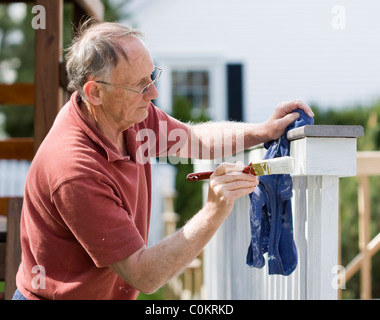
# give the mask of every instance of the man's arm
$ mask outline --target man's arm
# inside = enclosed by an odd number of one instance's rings
[[[257,177],[242,173],[245,164],[239,163],[233,164],[221,163],[210,178],[207,203],[181,230],[150,248],[143,247],[129,257],[110,266],[116,272],[127,282],[138,290],[147,293],[153,293],[175,275],[181,272],[198,254],[204,247],[219,227],[232,211],[235,200],[253,192],[258,182]],[[181,149],[180,156],[187,156],[198,157],[200,148],[209,146],[210,157],[219,156],[221,149],[224,156],[237,152],[257,144],[275,139],[281,136],[286,127],[300,116],[292,112],[299,107],[312,116],[311,108],[297,100],[285,102],[277,106],[271,117],[262,124],[230,123],[209,123],[191,127],[192,134],[198,139],[195,146],[190,137],[188,146]],[[231,137],[232,150],[225,150],[224,142],[229,140],[228,134],[235,132],[235,140]],[[236,142],[240,139],[244,140],[243,147]],[[224,136],[225,140],[220,140],[220,131]],[[209,137],[213,143],[206,143]],[[207,148],[203,156],[207,157]]]
[[[269,119],[261,124],[242,123],[234,122],[210,122],[194,125],[190,125],[190,134],[186,145],[176,155],[185,158],[212,159],[230,156],[258,144],[277,139],[280,137],[288,125],[295,121],[299,116],[299,112],[293,112],[297,109],[302,109],[310,116],[315,116],[309,106],[299,100],[295,100],[287,102],[283,102],[278,105]]]
[[[204,247],[222,223],[228,216],[231,212],[236,199],[253,192],[255,187],[258,183],[257,178],[251,175],[241,173],[244,167],[243,163],[230,164],[226,163],[222,163],[210,178],[208,198],[205,207],[198,212],[184,227],[173,235],[165,239],[153,247],[147,248],[145,246],[127,258],[110,266],[119,275],[127,282],[136,289],[149,294],[154,292],[174,276],[182,271],[199,253]]]

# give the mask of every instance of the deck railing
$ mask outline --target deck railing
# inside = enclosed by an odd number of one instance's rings
[[[290,276],[268,275],[267,265],[263,269],[250,268],[245,264],[250,237],[249,209],[251,204],[248,197],[240,198],[235,204],[233,212],[217,232],[204,251],[204,298],[209,299],[336,299],[339,286],[338,279],[343,268],[338,263],[339,229],[339,177],[356,176],[356,154],[357,138],[363,135],[363,128],[359,126],[315,126],[297,128],[288,133],[288,138],[291,142],[290,153],[295,163],[295,172],[292,176],[293,182],[293,194],[292,203],[294,236],[298,253],[298,264],[296,269]],[[245,163],[262,159],[266,150],[261,147],[256,147],[244,153]],[[212,170],[217,165],[206,162],[196,164],[196,171]],[[205,184],[204,193],[208,192]]]
[[[357,176],[359,181],[358,194],[358,214],[359,245],[360,253],[346,266],[345,279],[347,282],[354,274],[360,270],[360,299],[372,299],[371,272],[372,258],[380,249],[380,232],[371,240],[371,212],[370,189],[370,185],[369,176],[380,176],[380,151],[366,151],[364,152],[358,152],[357,159]]]

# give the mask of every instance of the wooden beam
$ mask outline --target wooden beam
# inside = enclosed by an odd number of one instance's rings
[[[103,20],[104,18],[104,7],[103,3],[99,0],[73,0],[73,2],[81,8],[85,14],[90,15],[98,19],[99,20]]]
[[[380,175],[380,151],[363,151],[357,153],[357,175],[360,176],[364,176],[369,175],[367,176],[376,175]]]
[[[347,281],[357,272],[358,272],[363,262],[363,253],[360,253],[356,255],[346,267],[345,270],[345,280]],[[380,249],[380,232],[375,238],[371,240],[371,242],[367,244],[367,249],[371,257],[373,257]]]
[[[11,159],[20,160],[26,160],[31,161],[34,156],[34,142],[33,138],[12,138],[0,141],[0,159],[4,159],[13,160]]]
[[[363,255],[361,265],[361,299],[371,299],[371,257],[366,245],[370,242],[370,197],[369,176],[361,176],[359,181],[358,198],[359,220],[359,246],[360,250]]]
[[[0,0],[0,4],[11,4],[16,2],[20,2],[29,3],[34,2],[34,0],[25,0],[21,1],[9,0]]]
[[[10,198],[8,197],[1,197],[0,200],[0,215],[3,216],[7,216],[8,212],[8,203]]]
[[[0,84],[0,104],[5,105],[34,105],[35,100],[34,91],[34,83],[16,83],[14,84]]]
[[[35,41],[35,110],[34,121],[35,129],[34,133],[35,145],[35,152],[50,129],[59,110],[62,104],[62,90],[60,87],[60,63],[62,60],[62,40],[63,8],[63,0],[36,0],[36,4],[44,6],[46,13],[46,29],[37,29]]]
[[[21,260],[21,253],[20,230],[20,222],[23,198],[10,198],[8,206],[7,232],[6,243],[5,271],[5,300],[11,300],[14,293],[16,289],[16,276]]]
[[[60,62],[59,65],[60,82],[60,86],[65,90],[67,89],[69,83],[68,78],[67,69],[66,71],[66,66],[65,62]]]
[[[380,250],[380,233],[378,234],[377,234],[375,238],[371,240],[371,241],[367,246],[367,248],[370,253],[371,257]]]
[[[346,267],[345,270],[345,281],[347,282],[355,273],[359,271],[361,266],[363,257],[363,253],[359,253],[354,257]]]
[[[5,257],[6,245],[5,241],[2,241],[2,239],[0,239],[0,281],[4,281],[5,279]],[[3,238],[4,233],[0,233],[0,238]],[[0,300],[4,299],[4,298],[0,296]],[[0,294],[1,296],[1,292]]]
[[[345,275],[347,282],[356,272],[361,271],[361,299],[371,299],[371,259],[380,249],[380,232],[375,238],[370,241],[370,196],[369,192],[370,188],[369,183],[369,176],[380,175],[380,151],[364,151],[357,153],[357,175],[359,179],[358,199],[359,215],[359,241],[360,253],[347,265]]]
[[[93,7],[93,2],[95,3],[99,1],[95,1],[91,2],[91,6],[89,7],[89,6],[88,1],[69,0],[74,3],[74,13],[72,22],[73,24],[73,36],[76,36],[77,31],[80,30],[80,26],[87,20],[91,17],[95,17],[97,20],[102,21],[104,20],[104,6],[102,3],[94,5]],[[89,11],[89,8],[92,10],[93,11]]]

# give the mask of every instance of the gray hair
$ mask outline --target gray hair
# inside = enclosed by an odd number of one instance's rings
[[[92,76],[96,78],[102,78],[103,81],[107,81],[111,73],[118,63],[121,57],[128,61],[128,58],[121,44],[123,39],[132,35],[142,39],[143,35],[140,31],[122,25],[118,23],[106,22],[97,22],[92,20],[84,23],[81,27],[77,35],[73,40],[71,46],[67,49],[66,60],[66,68],[69,82],[68,87],[68,91],[78,91],[83,101],[86,101],[86,97],[83,91],[84,84],[88,81],[88,77]]]

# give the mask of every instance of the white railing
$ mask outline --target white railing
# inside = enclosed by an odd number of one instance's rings
[[[204,298],[209,299],[337,299],[338,274],[342,270],[338,263],[339,227],[338,223],[339,197],[339,178],[356,174],[356,141],[363,133],[363,128],[359,126],[315,126],[300,127],[287,133],[291,142],[290,153],[295,163],[295,172],[292,176],[293,182],[293,194],[292,203],[294,236],[298,254],[298,264],[296,269],[290,276],[268,275],[267,264],[262,269],[250,268],[245,264],[250,238],[250,230],[249,215],[250,201],[248,197],[238,200],[235,204],[233,212],[217,232],[204,251]],[[256,147],[244,153],[245,163],[262,159],[266,150],[261,147]],[[207,163],[197,163],[196,171],[210,170],[217,165]],[[205,194],[207,190],[205,182]]]

